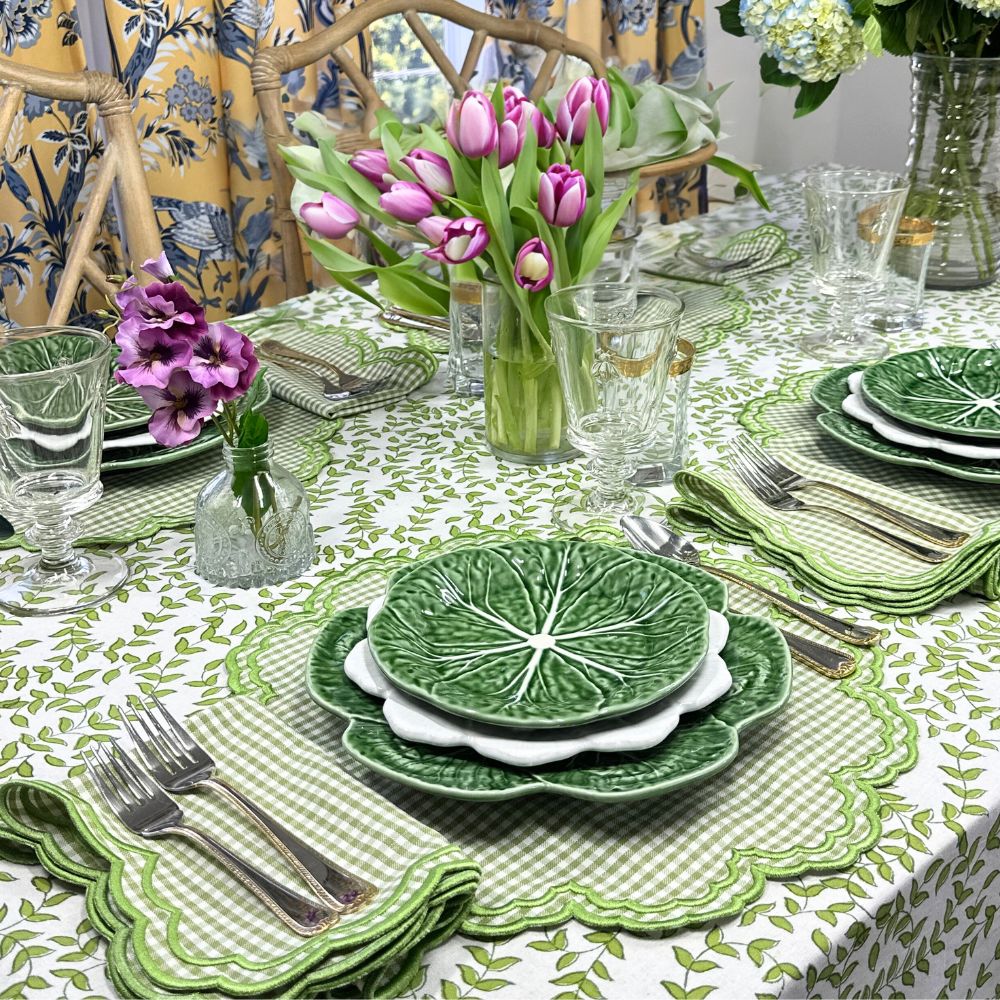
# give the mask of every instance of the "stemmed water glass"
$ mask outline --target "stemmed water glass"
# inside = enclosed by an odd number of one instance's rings
[[[616,526],[621,515],[641,513],[644,497],[627,483],[637,468],[639,456],[653,438],[684,305],[679,297],[667,291],[626,282],[610,282],[602,284],[573,286],[554,293],[546,301],[552,344],[567,411],[567,438],[588,457],[595,483],[591,492],[574,493],[555,510],[557,523],[574,530],[589,526]]]
[[[106,390],[112,363],[111,343],[105,335],[85,328],[42,327],[14,330],[0,335],[0,508],[17,527],[24,527],[26,538],[40,549],[40,555],[30,560],[21,574],[0,583],[0,608],[21,615],[57,614],[98,605],[121,586],[128,574],[126,562],[115,555],[85,552],[71,547],[77,533],[71,517],[89,507],[101,497],[100,467]]]
[[[814,171],[804,181],[807,224],[811,240],[813,270],[820,289],[832,298],[831,328],[811,331],[802,338],[801,345],[808,354],[831,363],[849,363],[883,356],[888,346],[875,332],[858,321],[866,296],[880,285],[908,191],[908,183],[895,174],[872,170],[845,169]]]

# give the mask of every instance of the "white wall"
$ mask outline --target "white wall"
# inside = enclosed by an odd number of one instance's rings
[[[822,162],[837,162],[846,166],[900,170],[905,163],[909,117],[909,60],[892,56],[869,58],[859,71],[843,79],[822,107],[802,119],[793,119],[794,90],[761,85],[758,70],[759,48],[750,37],[737,38],[722,31],[716,11],[710,8],[706,15],[709,78],[716,85],[734,81],[721,103],[724,131],[728,136],[721,149],[748,163],[758,164],[767,172],[787,171]],[[709,0],[708,7],[715,8],[716,0]]]

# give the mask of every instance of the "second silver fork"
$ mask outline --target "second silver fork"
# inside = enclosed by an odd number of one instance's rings
[[[937,564],[947,561],[954,554],[935,549],[904,539],[838,508],[821,504],[807,503],[794,497],[768,477],[760,469],[738,453],[731,453],[731,466],[734,473],[762,503],[777,510],[788,511],[811,511],[831,514],[848,523],[857,529],[923,562]]]
[[[887,506],[863,495],[830,482],[808,478],[796,472],[776,459],[746,434],[741,434],[731,442],[734,450],[760,469],[770,479],[786,490],[793,491],[809,487],[814,487],[836,494],[868,509],[889,521],[914,533],[919,537],[946,547],[956,547],[968,540],[968,533],[952,530]]]
[[[155,697],[151,697],[156,713],[133,695],[129,699],[129,705],[145,736],[123,715],[123,720],[138,754],[154,778],[168,791],[181,794],[204,788],[216,791],[252,820],[320,898],[341,912],[355,910],[369,902],[377,893],[376,887],[366,880],[345,871],[304,842],[226,781],[216,776],[216,762]]]

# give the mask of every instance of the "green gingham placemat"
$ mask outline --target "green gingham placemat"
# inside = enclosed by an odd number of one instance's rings
[[[880,688],[882,657],[878,650],[862,651],[856,675],[836,685],[806,669],[796,670],[791,701],[775,719],[747,732],[735,764],[719,775],[674,795],[622,804],[588,803],[548,796],[497,803],[457,802],[400,786],[365,769],[339,747],[343,724],[310,701],[302,680],[306,659],[316,633],[333,612],[364,605],[383,593],[389,575],[412,560],[396,557],[366,559],[346,571],[325,577],[301,610],[285,612],[255,629],[227,659],[232,691],[260,696],[279,715],[330,752],[336,762],[417,819],[439,830],[481,864],[484,878],[462,930],[475,936],[500,937],[528,927],[552,927],[572,917],[598,928],[665,929],[737,913],[762,892],[765,879],[845,867],[877,840],[880,828],[877,786],[891,781],[916,759],[912,722]],[[483,544],[512,538],[507,534],[479,533],[425,545],[416,555],[422,559],[457,544]],[[754,595],[732,593],[731,604],[739,612],[768,613]],[[760,581],[788,592],[786,585],[768,576]],[[759,808],[766,792],[768,808]]]
[[[299,836],[376,884],[380,893],[368,906],[311,939],[296,935],[195,846],[177,836],[147,841],[130,833],[113,815],[88,777],[58,785],[27,779],[11,780],[0,789],[0,833],[36,849],[43,864],[55,875],[86,887],[89,914],[98,930],[110,938],[109,965],[126,993],[149,997],[149,989],[191,992],[220,990],[240,995],[298,996],[321,988],[334,990],[365,977],[365,996],[395,996],[426,947],[454,931],[479,878],[476,866],[439,835],[403,813],[338,769],[326,755],[251,699],[231,699],[193,715],[188,720],[195,737],[211,748],[225,777],[271,811]],[[303,890],[267,840],[217,795],[179,796],[186,821],[219,840],[284,884]]]
[[[715,274],[676,255],[676,245],[658,248],[656,236],[640,243],[640,265],[644,272],[652,275],[714,285],[727,285],[792,264],[801,258],[801,254],[788,245],[786,231],[775,223],[766,223],[756,228],[730,237],[701,240],[697,231],[690,237],[683,234],[678,242],[704,255],[721,258],[730,261],[739,261],[754,257],[752,262],[720,274]]]
[[[842,520],[823,513],[775,511],[757,500],[735,477],[723,470],[682,471],[673,481],[681,497],[670,513],[683,524],[709,525],[728,538],[747,542],[825,597],[838,604],[861,605],[892,614],[911,614],[928,610],[965,588],[995,599],[1000,597],[1000,488],[950,479],[934,473],[882,463],[865,457],[826,436],[814,422],[819,409],[808,398],[816,374],[798,375],[746,407],[740,421],[764,444],[791,467],[811,478],[827,480],[913,515],[970,533],[970,538],[947,563],[924,563],[855,529]],[[887,526],[865,510],[822,494],[816,500],[833,503],[881,526]]]
[[[262,362],[268,365],[267,377],[275,396],[327,419],[347,416],[375,409],[398,401],[431,379],[439,367],[439,360],[426,348],[412,345],[397,347],[378,347],[374,340],[351,329],[326,325],[321,322],[302,320],[294,301],[233,321],[234,326],[256,342],[271,338],[285,346],[335,364],[349,374],[382,381],[382,386],[375,391],[344,400],[331,401],[322,396],[323,382],[320,376],[336,381],[336,375],[319,365],[289,365],[261,354]]]

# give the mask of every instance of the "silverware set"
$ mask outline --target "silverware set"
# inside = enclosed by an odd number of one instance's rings
[[[450,325],[448,320],[444,318],[415,313],[400,308],[384,309],[380,317],[384,324],[395,329],[408,330],[418,330],[444,340],[450,340]]]
[[[881,630],[846,622],[783,596],[736,575],[702,563],[698,550],[690,543],[659,522],[645,517],[627,516],[622,518],[621,525],[628,541],[637,550],[697,566],[726,581],[750,590],[789,614],[831,636],[853,645],[866,647],[876,644],[883,635]],[[827,677],[841,679],[851,675],[856,668],[856,660],[849,653],[826,646],[781,629],[793,657]]]
[[[745,433],[733,440],[728,457],[731,470],[759,501],[774,509],[788,512],[811,511],[829,515],[925,563],[940,564],[953,556],[956,548],[968,540],[969,535],[895,509],[869,497],[832,483],[803,476],[771,455]],[[647,518],[628,516],[620,521],[627,540],[637,549],[697,566],[722,579],[752,591],[795,618],[844,643],[864,647],[876,644],[884,634],[881,630],[838,619],[732,573],[702,563],[698,549],[660,523]],[[856,667],[856,658],[841,650],[834,649],[782,630],[793,657],[828,677],[842,678],[850,675]],[[803,491],[824,492],[844,500],[933,545],[927,545],[874,524],[843,508],[793,495]],[[663,480],[655,465],[638,470],[639,484],[652,485]]]
[[[680,244],[674,252],[674,257],[681,262],[695,267],[712,276],[720,276],[753,266],[764,258],[766,251],[760,250],[740,259],[731,259],[703,254],[690,248],[685,244]],[[655,276],[671,276],[661,268],[654,267],[641,267],[643,273]]]
[[[258,345],[264,360],[285,370],[304,372],[320,381],[322,396],[331,401],[340,401],[372,393],[385,385],[385,379],[372,379],[349,373],[330,361],[288,346],[275,339],[262,339]],[[331,373],[335,377],[335,381],[322,372],[314,371],[317,367]]]
[[[131,755],[114,739],[83,756],[88,772],[113,812],[133,833],[147,839],[178,835],[198,844],[269,908],[283,923],[302,936],[313,936],[336,924],[342,915],[363,908],[377,893],[375,886],[320,854],[217,774],[214,759],[154,696],[151,705],[143,705],[134,695],[128,702],[134,719],[123,718],[135,751]],[[191,794],[203,789],[216,792],[254,824],[315,894],[314,900],[287,888],[204,832],[186,823],[182,809],[168,794]]]

